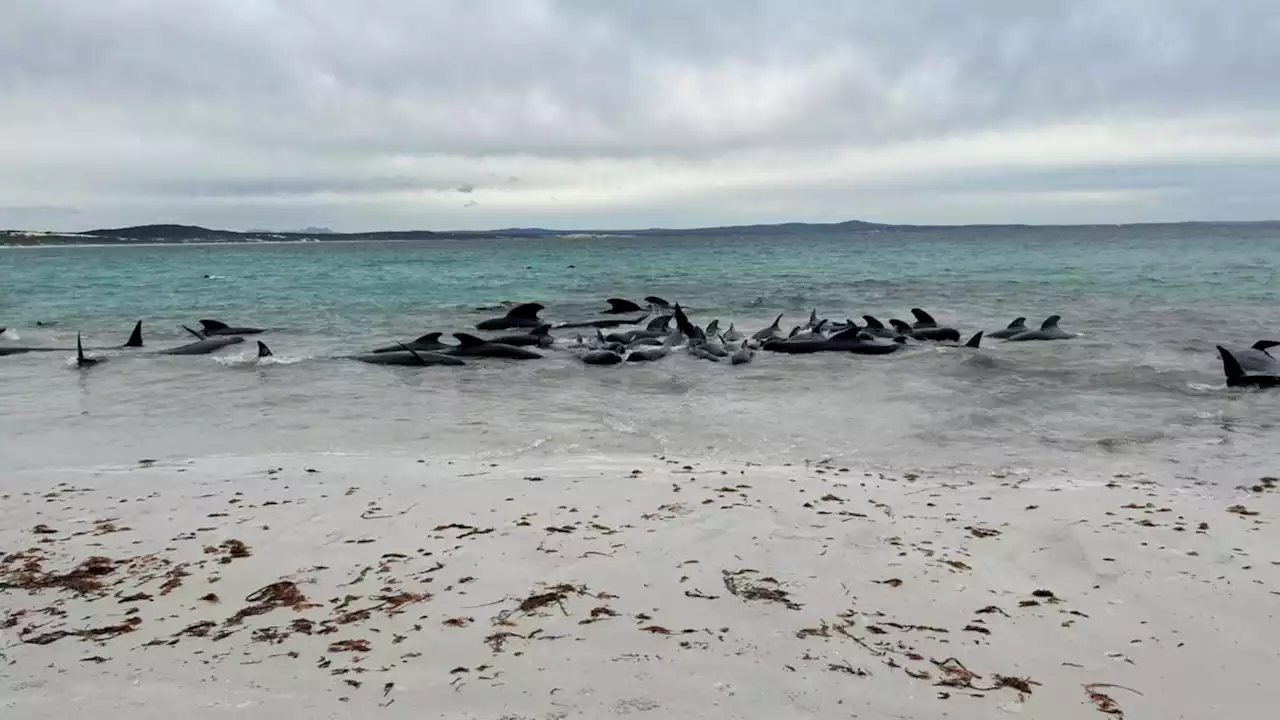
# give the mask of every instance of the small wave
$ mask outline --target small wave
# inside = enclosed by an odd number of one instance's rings
[[[290,365],[305,361],[310,358],[303,356],[292,357],[275,355],[267,357],[259,357],[255,354],[242,354],[244,355],[220,356],[213,356],[213,361],[222,366],[235,368],[256,367],[279,365]]]

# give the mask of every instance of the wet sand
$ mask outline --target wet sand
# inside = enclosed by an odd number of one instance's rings
[[[1014,712],[1033,718],[1262,716],[1279,663],[1280,490],[1270,481],[1237,488],[1137,477],[1081,479],[870,475],[828,463],[788,466],[705,464],[678,458],[583,458],[561,462],[461,463],[315,455],[309,458],[235,458],[10,474],[0,490],[0,713],[11,718],[182,717],[593,718],[636,713],[652,717],[777,718],[785,717],[990,718]]]

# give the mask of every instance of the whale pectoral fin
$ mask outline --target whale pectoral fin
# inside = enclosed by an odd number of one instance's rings
[[[1237,380],[1244,377],[1245,373],[1239,362],[1231,352],[1222,346],[1216,346],[1222,361],[1224,373],[1229,382]]]
[[[257,341],[258,350],[257,357],[260,358],[268,357],[272,357],[273,354],[267,345],[261,341]]]
[[[1272,347],[1280,346],[1280,341],[1262,340],[1251,345],[1253,349],[1265,352]]]
[[[546,308],[542,305],[536,302],[522,304],[512,308],[507,312],[506,317],[515,318],[536,319],[539,312]]]
[[[468,348],[485,345],[487,341],[476,336],[465,333],[454,333],[453,337],[458,340],[461,347]]]
[[[1020,329],[1025,328],[1025,324],[1026,318],[1021,316],[1014,319],[1005,329]]]
[[[868,315],[864,315],[863,318],[866,322],[868,328],[875,329],[885,329],[884,324],[879,320],[873,316]]]
[[[222,330],[229,329],[229,326],[225,323],[218,320],[208,319],[202,319],[197,322],[207,331]]]
[[[129,338],[122,347],[131,348],[138,348],[143,347],[142,326],[142,321],[138,320]]]
[[[200,333],[192,329],[187,326],[183,325],[183,329],[190,333],[198,339],[203,340],[207,338]]]
[[[1056,328],[1061,318],[1060,316],[1055,314],[1048,317],[1041,325],[1040,330],[1046,330]]]
[[[421,364],[426,365],[427,363],[424,358],[411,348],[403,343],[398,343],[399,347],[404,350],[407,351],[421,363]]]
[[[973,335],[965,345],[966,347],[973,348],[979,348],[982,339],[984,334],[982,331],[978,331],[974,336]]]

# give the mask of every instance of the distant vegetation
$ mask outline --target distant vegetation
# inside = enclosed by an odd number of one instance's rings
[[[682,229],[655,228],[631,230],[557,230],[538,228],[512,228],[484,231],[454,231],[444,232],[420,230],[342,233],[319,227],[313,227],[300,231],[275,232],[263,230],[239,231],[212,229],[197,226],[174,224],[160,224],[90,230],[79,233],[0,231],[0,243],[10,245],[132,243],[257,242],[318,241],[400,241],[493,238],[531,238],[573,235],[606,235],[660,237],[758,235],[778,235],[799,233],[859,231],[892,227],[887,225],[857,221],[848,221],[843,223],[820,224],[793,223]]]

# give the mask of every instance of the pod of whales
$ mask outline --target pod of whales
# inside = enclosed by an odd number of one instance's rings
[[[701,327],[691,319],[685,307],[656,296],[646,296],[647,307],[621,298],[609,298],[603,314],[629,316],[556,325],[539,317],[545,306],[535,302],[511,306],[505,316],[483,321],[476,326],[484,331],[524,329],[490,338],[454,332],[455,345],[442,341],[443,332],[429,332],[414,339],[360,352],[327,357],[371,364],[414,367],[467,365],[465,359],[536,360],[544,357],[540,350],[574,354],[585,364],[605,366],[657,362],[680,351],[694,358],[732,365],[749,364],[759,349],[779,355],[829,353],[884,355],[896,353],[922,341],[978,350],[984,337],[1016,342],[1060,340],[1076,337],[1058,327],[1062,317],[1054,313],[1036,329],[1028,329],[1024,315],[1016,318],[1005,327],[972,335],[960,346],[960,330],[942,324],[922,308],[911,308],[912,324],[893,318],[889,327],[872,315],[862,315],[863,326],[851,320],[832,321],[811,310],[805,323],[786,333],[780,328],[785,314],[779,313],[769,325],[749,335],[738,331],[732,321],[724,331],[718,318]],[[1280,341],[1259,341],[1248,347],[1216,346],[1228,388],[1280,388],[1280,363],[1270,352]],[[195,339],[187,344],[137,353],[144,355],[201,355],[244,342],[244,335],[264,333],[262,328],[235,326],[213,319],[201,319],[199,331],[182,326]],[[74,347],[11,345],[0,338],[0,356],[74,350],[75,367],[90,368],[126,351],[144,348],[141,320],[124,344],[86,348],[79,332]],[[588,342],[579,337],[577,344],[553,336],[554,328],[595,327],[595,337]],[[601,334],[601,328],[643,323],[644,327]],[[257,342],[257,357],[272,358],[272,351],[265,343]]]

